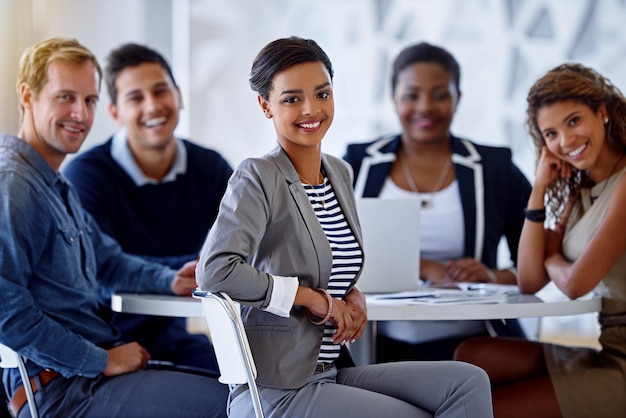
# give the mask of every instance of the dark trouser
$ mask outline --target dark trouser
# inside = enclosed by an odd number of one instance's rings
[[[260,396],[266,418],[325,417],[359,418],[400,417],[451,417],[486,418],[493,417],[489,380],[484,370],[466,363],[450,361],[446,362],[403,362],[343,368],[339,370],[335,368],[313,375],[309,382],[299,389],[290,390],[260,387]],[[254,416],[249,391],[245,390],[231,401],[230,410],[233,417],[247,417]]]
[[[0,418],[9,418],[11,417],[9,412],[8,411],[7,400],[4,386],[0,378]]]
[[[101,375],[95,378],[74,377],[69,379],[56,378],[35,394],[35,399],[41,417],[79,417],[100,418],[122,417],[135,418],[140,417],[165,418],[226,417],[228,387],[211,378],[197,375],[178,372],[158,370],[143,370],[114,377],[105,377]],[[20,411],[19,418],[25,418],[30,416],[27,404]]]
[[[487,336],[492,334],[486,331],[481,334],[459,337],[446,338],[422,343],[410,343],[398,340],[379,334],[376,340],[376,362],[407,361],[413,361],[418,360],[423,361],[446,360],[451,360],[455,350],[459,343],[465,339],[471,337],[483,335]],[[499,320],[488,321],[491,328],[490,332],[498,336],[524,338],[526,338],[524,331],[517,320],[512,320],[508,319],[505,323]]]

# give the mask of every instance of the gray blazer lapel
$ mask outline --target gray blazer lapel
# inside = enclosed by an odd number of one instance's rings
[[[332,253],[328,241],[314,212],[305,190],[300,181],[299,176],[289,158],[283,149],[280,146],[272,152],[274,161],[275,161],[280,171],[287,181],[291,195],[298,209],[300,215],[309,233],[315,249],[315,254],[310,254],[311,257],[316,257],[319,268],[320,287],[327,288],[332,266]]]

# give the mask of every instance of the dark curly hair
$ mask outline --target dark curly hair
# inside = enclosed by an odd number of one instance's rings
[[[597,112],[601,105],[605,105],[609,121],[605,126],[606,138],[609,144],[622,152],[626,152],[626,100],[620,90],[605,77],[592,69],[576,63],[567,63],[556,67],[549,71],[532,86],[527,97],[527,126],[535,144],[538,163],[542,147],[546,145],[537,122],[537,115],[541,109],[554,103],[573,100],[588,106],[593,112]],[[588,172],[573,168],[572,174],[569,179],[558,178],[548,187],[545,198],[547,211],[552,220],[558,220],[564,209],[567,201],[570,197],[577,198],[582,187],[590,187],[593,183]]]

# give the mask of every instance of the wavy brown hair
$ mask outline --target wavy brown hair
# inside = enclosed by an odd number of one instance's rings
[[[541,109],[554,103],[573,100],[588,106],[594,113],[605,104],[609,122],[605,126],[606,138],[609,144],[619,150],[626,151],[626,100],[620,90],[608,79],[591,68],[575,63],[568,63],[556,67],[549,71],[532,86],[527,97],[527,127],[536,147],[537,163],[541,154],[541,150],[546,144],[538,125],[537,120],[538,113]],[[545,199],[548,216],[553,220],[558,220],[564,209],[567,201],[570,197],[577,198],[581,188],[591,186],[593,182],[587,171],[581,171],[573,168],[571,177],[567,179],[557,178],[547,189]]]

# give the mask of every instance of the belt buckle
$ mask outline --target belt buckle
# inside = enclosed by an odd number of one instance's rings
[[[322,373],[327,371],[331,369],[333,365],[333,363],[325,362],[320,362],[322,363],[317,363],[315,370],[316,373]]]

